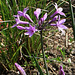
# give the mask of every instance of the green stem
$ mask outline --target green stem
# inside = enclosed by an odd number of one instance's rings
[[[46,64],[46,60],[44,51],[43,44],[43,39],[42,34],[42,30],[40,31],[41,41],[41,45],[43,57],[45,67],[46,71],[46,74],[49,75],[48,70],[48,68]]]
[[[73,31],[74,39],[75,41],[75,28],[74,17],[73,10],[71,2],[71,0],[69,0],[70,11],[71,13],[72,25]]]

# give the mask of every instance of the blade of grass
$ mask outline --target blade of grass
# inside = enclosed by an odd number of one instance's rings
[[[16,50],[16,51],[13,55],[11,59],[11,62],[14,58],[14,56],[15,58],[18,52],[19,52],[20,48],[22,45]]]
[[[38,63],[38,62],[34,56],[33,54],[33,57],[36,64],[37,68],[40,73],[40,75],[44,75]]]
[[[71,0],[69,0],[69,4],[71,16],[72,22],[73,33],[74,37],[74,42],[75,40],[75,28],[74,17],[73,10],[71,2]]]

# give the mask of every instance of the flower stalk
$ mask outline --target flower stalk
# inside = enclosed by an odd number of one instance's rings
[[[41,41],[41,46],[43,57],[44,65],[46,70],[46,74],[49,75],[48,71],[48,67],[47,67],[45,55],[43,45],[43,39],[42,34],[42,30],[40,31]]]

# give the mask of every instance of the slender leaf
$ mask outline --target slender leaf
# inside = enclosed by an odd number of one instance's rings
[[[40,75],[44,75],[38,63],[38,62],[34,56],[35,55],[33,55],[35,63],[36,63],[37,68],[40,73]]]

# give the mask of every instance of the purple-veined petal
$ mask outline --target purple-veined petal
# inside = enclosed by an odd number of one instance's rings
[[[28,25],[30,26],[29,32],[32,32],[30,31],[35,32],[36,31],[35,26],[33,27],[32,25]]]
[[[29,24],[31,30],[32,29],[36,26],[33,27],[33,26]]]
[[[58,16],[56,16],[50,21],[49,22],[49,23],[53,22],[57,20]]]
[[[23,16],[23,12],[22,11],[18,11],[19,16]]]
[[[35,33],[30,33],[29,36],[30,37]]]
[[[29,22],[23,21],[19,21],[19,24],[29,24]]]
[[[29,35],[29,32],[27,32],[23,34],[28,35]]]
[[[23,34],[28,35],[29,35],[30,38],[32,36],[34,32],[33,32],[29,30],[29,31]]]
[[[29,9],[27,6],[25,9],[24,7],[23,14],[24,12],[24,16]]]
[[[34,27],[36,26],[33,27],[32,25],[28,25],[30,26],[30,29],[32,29],[34,33],[38,30]]]
[[[52,21],[56,21],[58,17],[59,16],[55,16],[52,20]]]
[[[29,35],[30,38],[37,30],[38,29],[35,29],[35,25],[33,28],[30,24],[29,26],[31,27],[25,27],[25,29],[29,32],[24,33],[25,35]]]
[[[16,24],[15,24],[10,28],[13,28],[18,25]]]
[[[58,15],[58,23],[60,20],[60,15]]]
[[[19,20],[20,18],[18,17],[21,17],[17,14],[18,15],[12,15],[15,17]]]
[[[29,31],[23,34],[28,35],[29,35],[30,38],[33,34],[34,33]]]
[[[13,15],[18,18],[15,19],[16,23],[16,24],[20,24],[19,23],[20,20],[19,15]]]
[[[29,30],[29,27],[25,27],[26,30]]]
[[[28,14],[27,15],[26,13],[24,17],[30,21],[33,22],[33,21]]]
[[[37,8],[35,12],[34,10],[34,15],[35,15],[38,20],[39,18],[39,16],[41,12],[41,9],[39,8]]]
[[[58,26],[63,29],[68,29],[66,26],[62,25]]]
[[[65,35],[65,31],[62,29],[64,28],[58,27],[58,30],[62,32],[61,35]]]
[[[18,15],[17,14],[17,19],[20,20],[20,16]]]
[[[17,26],[18,29],[23,30],[25,29],[25,27],[19,26]]]
[[[62,9],[61,7],[57,9],[57,14],[58,12],[61,16],[62,15],[66,17],[66,15],[61,11],[63,11],[63,7]]]
[[[17,17],[17,15],[12,15],[15,17]]]
[[[55,5],[54,5],[57,10],[58,6],[56,2]]]
[[[65,16],[66,18],[66,15],[62,12],[61,12],[58,14]]]
[[[20,20],[19,19],[15,19],[17,25],[18,23],[19,25]]]
[[[52,23],[52,24],[49,25],[53,26],[58,26],[56,24]]]
[[[45,13],[43,17],[39,20],[38,24],[41,25],[42,25],[42,23],[46,20],[47,16],[47,13]]]
[[[17,24],[14,24],[11,28],[15,27],[16,26],[20,23],[20,20],[19,15],[13,15],[13,16],[18,18],[15,19],[16,23]]]
[[[62,9],[61,7],[57,9],[58,14],[59,13],[63,11],[63,7]]]
[[[46,20],[47,16],[47,13],[45,13],[43,17],[42,19],[41,17],[41,20],[42,22]]]
[[[51,18],[55,16],[58,12],[56,11],[49,17]]]
[[[64,30],[60,27],[58,27],[59,32],[60,31],[62,31]]]
[[[26,75],[26,74],[22,67],[17,63],[15,63],[16,68],[18,69],[21,74],[22,75]]]
[[[25,16],[25,15],[28,9],[29,11],[29,8],[27,7],[25,8],[24,9],[22,13],[22,11],[18,11],[18,15],[21,16]]]
[[[59,21],[59,24],[63,24],[66,20],[67,19],[63,19]]]
[[[40,25],[42,25],[42,23],[40,19],[38,23]]]
[[[51,18],[57,14],[59,13],[60,14],[61,13],[63,9],[60,7],[61,8],[57,8],[57,10],[50,16]]]
[[[29,24],[29,22],[23,21],[20,20],[19,15],[15,15],[17,16],[16,20],[15,18],[16,24]]]

